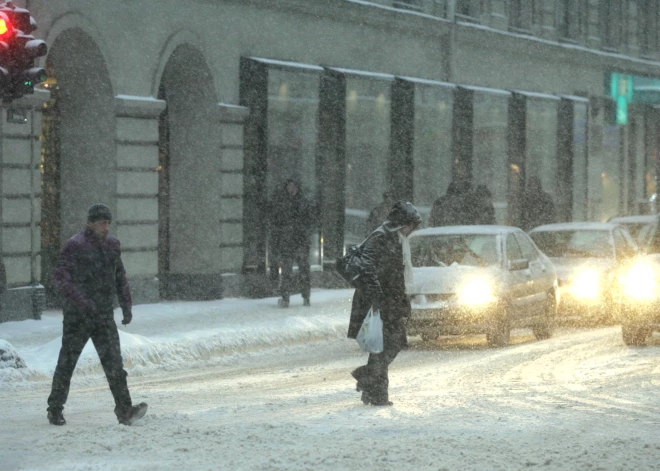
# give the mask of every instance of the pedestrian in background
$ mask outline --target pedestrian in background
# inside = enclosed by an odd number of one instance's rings
[[[437,199],[433,204],[430,217],[430,224],[432,227],[474,224],[473,210],[472,205],[472,196],[469,182],[465,182],[454,180],[449,185],[446,194]]]
[[[293,289],[292,284],[292,275],[294,262],[298,267],[299,282],[304,306],[310,306],[310,266],[309,257],[311,236],[316,220],[316,216],[311,203],[304,197],[300,182],[295,178],[290,178],[285,181],[284,185],[274,193],[270,207],[270,246],[274,256],[270,263],[270,274],[273,285],[277,285],[279,273],[281,267],[281,279],[279,279],[279,292],[281,299],[277,302],[280,307],[289,307],[290,297]]]
[[[534,176],[529,179],[521,201],[521,222],[520,227],[525,231],[529,231],[534,228],[545,224],[549,224],[557,222],[556,210],[551,195],[542,189],[541,182],[538,177]]]
[[[473,224],[482,225],[494,225],[496,222],[495,215],[495,211],[492,199],[492,194],[486,185],[480,184],[475,189],[473,195],[473,213],[474,219]]]
[[[356,338],[362,324],[371,307],[379,311],[383,324],[383,352],[369,354],[368,362],[351,373],[357,381],[356,391],[362,392],[362,403],[376,405],[392,405],[388,393],[388,366],[407,343],[404,320],[410,316],[411,306],[406,291],[406,272],[410,273],[408,282],[412,283],[412,266],[410,261],[404,266],[404,246],[407,242],[406,237],[423,222],[418,210],[410,203],[405,201],[397,201],[390,211],[385,222],[379,227],[362,243],[360,256],[364,268],[354,294],[348,333],[348,338]]]
[[[56,267],[56,283],[64,298],[62,345],[53,379],[51,393],[48,399],[48,419],[51,424],[62,425],[66,423],[62,411],[68,397],[71,378],[80,355],[87,342],[91,337],[99,357],[115,402],[115,413],[119,423],[129,425],[146,414],[147,404],[133,406],[127,384],[127,373],[123,367],[119,336],[113,314],[115,297],[117,295],[123,314],[123,325],[129,324],[132,319],[132,304],[130,290],[121,257],[119,240],[108,234],[112,218],[110,210],[105,204],[94,204],[88,209],[87,228],[70,239],[63,248]]]
[[[385,221],[395,201],[393,191],[385,191],[382,195],[382,201],[375,207],[374,207],[367,218],[365,238],[368,236]]]

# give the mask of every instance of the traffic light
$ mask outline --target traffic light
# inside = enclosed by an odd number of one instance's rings
[[[35,59],[47,55],[47,46],[44,41],[35,39],[31,34],[37,27],[35,20],[31,17],[28,10],[17,7],[11,1],[0,4],[0,93],[4,102],[9,102],[24,95],[33,93],[35,85],[46,80],[46,72],[43,68],[35,67]]]

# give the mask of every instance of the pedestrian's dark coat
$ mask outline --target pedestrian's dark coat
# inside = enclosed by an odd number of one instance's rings
[[[132,303],[129,285],[121,258],[120,241],[109,234],[105,239],[98,236],[88,228],[71,238],[66,244],[62,251],[57,265],[55,274],[56,282],[64,297],[64,316],[87,316],[92,315],[112,317],[115,297],[117,296],[123,312],[131,312]]]
[[[474,224],[485,225],[492,225],[496,223],[495,214],[495,210],[492,201],[492,196],[486,185],[478,185],[472,196],[472,204],[473,208]]]
[[[304,247],[309,247],[311,235],[316,219],[310,202],[304,197],[300,183],[293,179],[288,179],[282,187],[274,195],[269,208],[270,242],[272,251],[281,255],[291,254]],[[298,186],[298,192],[292,196],[287,192],[286,187],[291,181]]]
[[[435,201],[432,207],[430,218],[430,225],[433,227],[459,225],[467,225],[474,224],[474,220],[471,194],[465,186],[457,182],[452,182],[449,187],[446,194]]]
[[[348,338],[355,338],[372,304],[379,308],[383,323],[401,327],[405,338],[403,320],[410,315],[411,307],[405,289],[402,246],[397,232],[399,228],[387,221],[369,236],[362,246],[361,259],[363,263],[364,269],[354,295],[348,333]]]
[[[528,231],[534,228],[545,224],[549,224],[557,222],[556,209],[551,196],[547,193],[543,191],[528,191],[524,193],[521,204],[521,222],[520,226],[523,230]]]

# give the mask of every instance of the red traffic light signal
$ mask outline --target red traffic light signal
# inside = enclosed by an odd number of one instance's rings
[[[37,40],[31,34],[38,26],[28,10],[16,7],[11,1],[0,4],[0,97],[6,102],[33,92],[34,85],[43,82],[46,78],[45,70],[35,66],[35,59],[47,55],[47,44],[42,40]]]
[[[3,12],[0,12],[0,41],[5,41],[14,36],[14,31],[12,23],[9,18],[7,14]]]

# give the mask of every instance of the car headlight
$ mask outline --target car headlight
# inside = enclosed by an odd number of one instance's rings
[[[459,303],[471,306],[476,306],[486,304],[496,300],[494,293],[493,285],[489,280],[482,278],[474,278],[469,280],[461,286],[457,293],[457,296]]]
[[[568,285],[567,289],[575,298],[582,299],[593,299],[598,297],[600,290],[600,276],[595,270],[582,270],[573,278],[572,282]]]
[[[658,287],[653,267],[649,264],[645,263],[636,263],[622,276],[621,281],[625,294],[633,299],[642,300],[647,300],[653,298]]]

